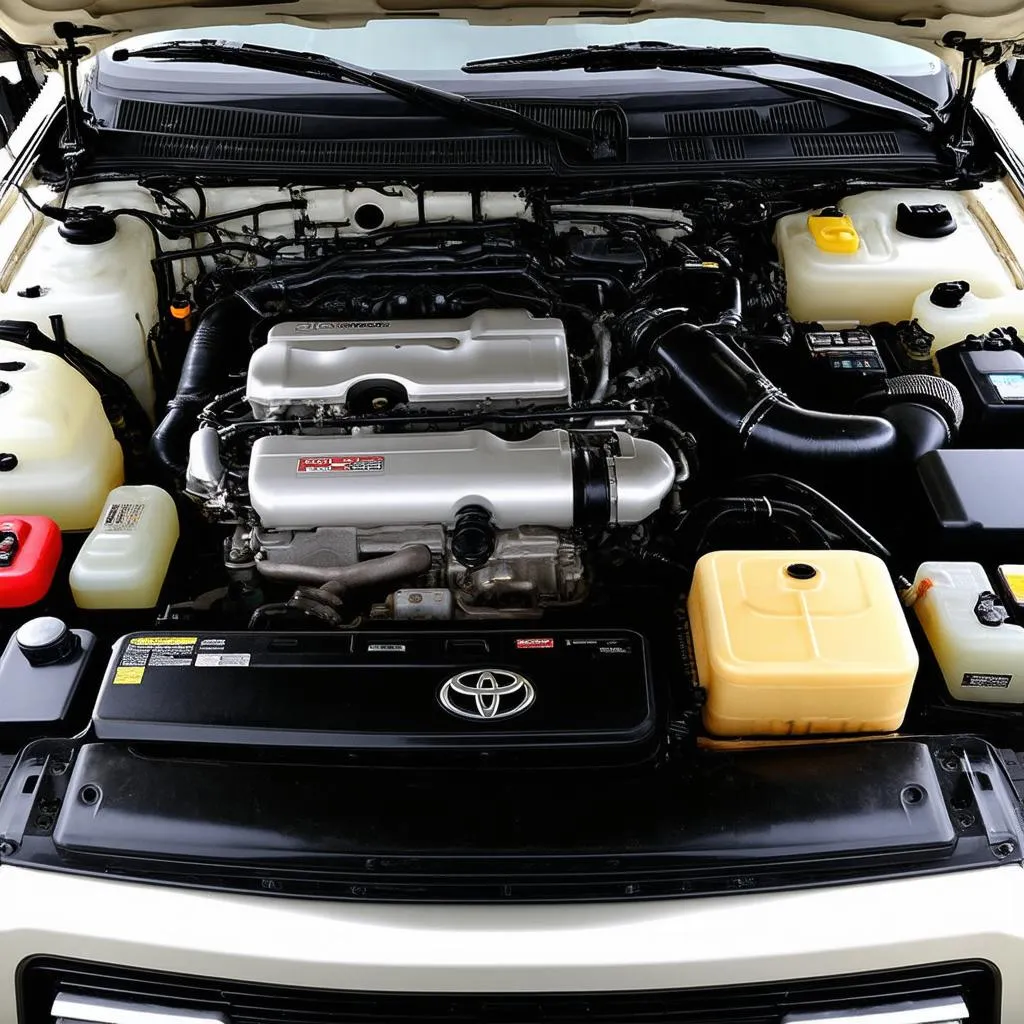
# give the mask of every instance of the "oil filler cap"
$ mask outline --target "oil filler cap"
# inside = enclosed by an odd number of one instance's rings
[[[56,665],[69,660],[78,653],[80,646],[80,638],[70,631],[64,622],[58,618],[46,616],[33,619],[21,626],[16,633],[16,641],[21,652],[30,665],[37,667]]]

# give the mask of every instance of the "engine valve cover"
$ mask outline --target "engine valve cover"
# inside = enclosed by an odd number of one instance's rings
[[[416,408],[470,408],[488,399],[493,407],[522,403],[546,405],[568,404],[571,399],[566,335],[561,320],[536,318],[524,310],[483,310],[463,319],[366,321],[362,322],[306,321],[280,323],[270,328],[266,344],[252,355],[248,371],[247,398],[257,418],[282,416],[315,406],[371,405],[376,398],[390,405],[404,400]]]
[[[253,445],[249,473],[250,500],[264,527],[275,529],[357,526],[453,525],[460,511],[472,505],[489,511],[494,526],[503,529],[534,525],[562,528],[641,522],[656,511],[676,480],[676,467],[667,453],[655,442],[619,432],[607,435],[616,454],[607,455],[565,430],[545,430],[524,441],[508,441],[482,429],[459,432],[348,436],[342,437],[264,436]]]

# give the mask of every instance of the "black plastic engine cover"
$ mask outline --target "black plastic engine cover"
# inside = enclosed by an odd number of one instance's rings
[[[656,737],[653,693],[645,641],[630,631],[454,632],[400,632],[260,634],[133,634],[117,644],[94,710],[94,735],[103,740],[411,752],[584,751],[630,758],[641,755]]]

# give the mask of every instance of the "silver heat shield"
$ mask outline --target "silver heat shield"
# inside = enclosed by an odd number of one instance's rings
[[[249,364],[246,396],[257,419],[297,414],[316,406],[339,408],[350,404],[361,389],[385,388],[392,402],[406,400],[415,407],[442,409],[472,407],[487,400],[492,408],[515,404],[550,405],[571,403],[566,331],[560,319],[534,318],[528,311],[514,310],[483,310],[463,319],[287,322],[270,327],[266,344],[254,353]]]
[[[498,530],[536,524],[565,530],[579,524],[580,510],[585,507],[587,522],[634,523],[653,515],[675,482],[677,467],[657,443],[618,432],[615,437],[618,454],[583,461],[568,430],[546,430],[524,441],[508,441],[481,429],[454,433],[419,433],[330,437],[279,435],[262,437],[253,445],[248,478],[250,501],[263,526],[270,529],[306,529],[349,526],[364,527],[426,524],[453,525],[460,510],[473,505],[486,509]]]

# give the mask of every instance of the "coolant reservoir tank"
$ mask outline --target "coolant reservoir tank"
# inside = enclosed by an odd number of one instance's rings
[[[179,523],[174,499],[165,491],[152,485],[118,487],[110,493],[94,528],[85,541],[71,569],[70,584],[76,604],[82,609],[122,609],[151,608],[157,603],[179,534]]]
[[[931,349],[932,354],[942,349],[960,342],[972,335],[984,335],[997,328],[1012,327],[1024,331],[1024,291],[1014,291],[1009,294],[986,298],[978,295],[967,281],[950,281],[938,284],[932,289],[921,294],[915,299],[912,315],[934,338]]]
[[[789,311],[796,321],[807,322],[872,324],[910,319],[916,296],[942,282],[960,279],[969,281],[973,293],[987,299],[1014,293],[1013,277],[973,209],[966,193],[907,189],[865,192],[841,200],[837,207],[794,214],[779,219],[774,240],[786,273]]]
[[[883,562],[871,555],[854,551],[826,550],[818,551],[716,551],[698,560],[688,601],[688,612],[699,681],[705,692],[704,726],[718,736],[882,732],[897,729],[904,718],[919,661],[903,609]]]
[[[63,530],[86,530],[93,527],[108,492],[123,481],[123,458],[97,391],[79,372],[55,355],[0,341],[0,514],[49,517]]]
[[[158,321],[157,285],[151,262],[156,252],[149,227],[138,218],[122,217],[115,220],[102,218],[97,229],[62,225],[50,219],[44,222],[16,269],[6,290],[0,296],[0,319],[33,321],[44,333],[51,333],[50,315],[61,314],[70,343],[95,358],[127,382],[151,416],[154,410],[154,389],[146,342],[147,331]],[[139,197],[125,197],[123,203],[110,196],[111,205],[140,205]],[[76,191],[75,202],[90,201]]]

